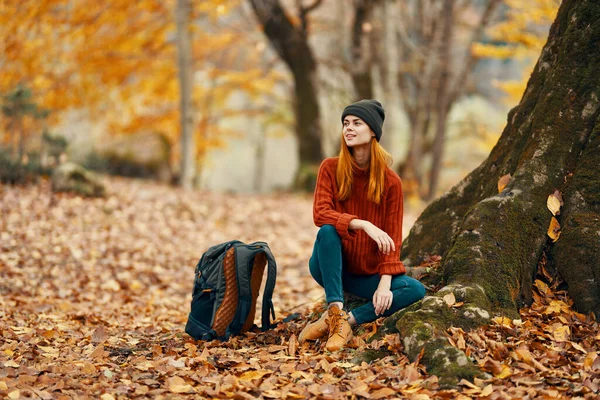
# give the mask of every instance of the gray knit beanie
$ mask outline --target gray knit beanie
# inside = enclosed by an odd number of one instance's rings
[[[382,134],[382,127],[385,117],[385,112],[383,106],[379,101],[371,99],[369,100],[364,99],[352,104],[348,105],[343,111],[341,119],[343,124],[344,118],[348,115],[353,115],[362,119],[371,129],[375,133],[378,143]]]

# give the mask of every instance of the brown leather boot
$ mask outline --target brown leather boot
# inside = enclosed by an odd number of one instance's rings
[[[329,331],[329,323],[328,310],[325,310],[319,320],[309,324],[303,329],[298,338],[299,345],[300,344],[307,340],[316,340],[325,336],[326,336]]]
[[[349,315],[344,311],[339,309],[338,305],[333,305],[328,309],[329,317],[329,337],[326,345],[326,349],[331,352],[341,350],[352,337],[352,329],[348,321]]]

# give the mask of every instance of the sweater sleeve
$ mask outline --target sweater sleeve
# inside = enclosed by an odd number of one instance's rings
[[[313,209],[313,217],[315,225],[319,227],[329,224],[334,226],[342,239],[348,239],[356,236],[356,231],[349,229],[349,224],[352,219],[358,218],[357,216],[346,213],[341,213],[335,210],[334,203],[334,185],[335,173],[334,168],[335,164],[325,159],[321,164],[318,174],[314,196]]]
[[[381,261],[378,266],[379,275],[397,275],[406,273],[404,265],[400,260],[400,251],[402,244],[403,201],[402,182],[398,179],[390,188],[386,198],[386,214],[384,231],[391,237],[395,245],[395,251],[390,252],[390,254],[382,256]]]

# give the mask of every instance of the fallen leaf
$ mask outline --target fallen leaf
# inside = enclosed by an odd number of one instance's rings
[[[188,393],[192,391],[193,391],[193,387],[190,385],[186,383],[184,379],[178,376],[174,376],[174,377],[169,378],[166,380],[167,386],[172,393]]]
[[[555,217],[552,217],[551,220],[548,230],[547,234],[552,240],[552,242],[556,242],[559,238],[561,231],[560,233],[560,228],[561,228],[559,223]]]
[[[496,374],[494,374],[495,377],[500,379],[504,379],[512,375],[512,371],[511,368],[504,364],[502,364],[501,368],[502,368],[500,372]]]
[[[543,281],[539,280],[535,280],[534,285],[535,286],[537,287],[541,294],[547,295],[549,293],[549,289],[548,287]]]
[[[100,396],[102,400],[115,400],[114,396],[110,395],[112,394],[105,393]]]
[[[558,342],[565,342],[569,340],[570,336],[570,330],[569,326],[560,324],[553,324],[552,327],[554,340]]]
[[[587,352],[582,346],[577,343],[573,342],[569,342],[574,348],[580,351],[585,354],[587,354]]]
[[[554,196],[554,194],[552,194],[548,196],[547,201],[547,206],[550,211],[553,215],[559,215],[560,213],[561,204],[559,199]]]
[[[506,186],[507,186],[511,179],[511,175],[509,174],[502,176],[498,181],[498,193],[502,192]]]
[[[469,381],[463,378],[457,383],[460,385],[466,386],[479,392],[481,391],[481,388],[480,388]]]
[[[20,398],[20,392],[17,388],[17,390],[11,391],[9,394],[8,392],[8,397],[15,400]]]
[[[389,388],[385,387],[375,391],[370,394],[370,398],[373,399],[382,399],[396,394],[396,390]]]
[[[443,299],[449,307],[455,304],[456,303],[456,299],[454,293],[453,294],[452,292],[448,294],[444,296],[443,295]]]
[[[288,354],[291,356],[295,356],[297,351],[298,346],[298,342],[295,334],[292,334],[292,335],[289,340],[288,349]]]
[[[493,391],[493,386],[494,385],[490,384],[483,388],[483,389],[480,395],[480,396],[485,397],[491,395]]]
[[[248,371],[244,373],[239,377],[240,381],[250,382],[251,381],[255,379],[259,379],[266,375],[270,374],[273,372],[269,370],[251,370],[253,371]]]
[[[106,356],[107,352],[104,351],[104,346],[103,344],[99,344],[88,356],[91,358],[102,358]]]
[[[92,342],[95,343],[100,343],[105,341],[107,336],[104,326],[103,327],[102,325],[97,327],[94,331],[92,335]]]
[[[3,363],[4,367],[7,367],[18,368],[19,366],[20,365],[13,360],[10,360]]]

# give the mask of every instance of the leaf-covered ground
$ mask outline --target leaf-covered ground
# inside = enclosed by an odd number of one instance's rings
[[[402,353],[401,337],[389,334],[380,340],[366,341],[378,326],[374,323],[359,332],[346,350],[331,355],[322,350],[323,342],[299,347],[296,338],[307,319],[314,318],[323,293],[311,279],[306,268],[316,231],[312,223],[311,197],[289,194],[247,195],[192,192],[142,181],[110,178],[110,196],[104,199],[85,199],[68,194],[52,195],[47,182],[27,187],[0,186],[0,396],[13,399],[22,398],[62,399],[79,398],[259,398],[417,398],[596,398],[600,381],[600,335],[596,321],[572,311],[567,295],[537,281],[534,305],[522,311],[522,321],[497,320],[492,326],[471,333],[452,328],[448,333],[452,343],[465,351],[489,374],[488,380],[462,381],[457,390],[440,390],[435,376],[428,376],[420,363],[411,363]],[[274,301],[279,319],[298,312],[301,316],[266,333],[252,332],[226,342],[196,342],[183,333],[189,307],[194,267],[201,254],[211,245],[235,238],[245,241],[267,240],[278,262],[279,270]],[[366,350],[385,350],[389,355],[370,364],[352,362],[357,353]],[[407,226],[415,217],[407,216]]]

